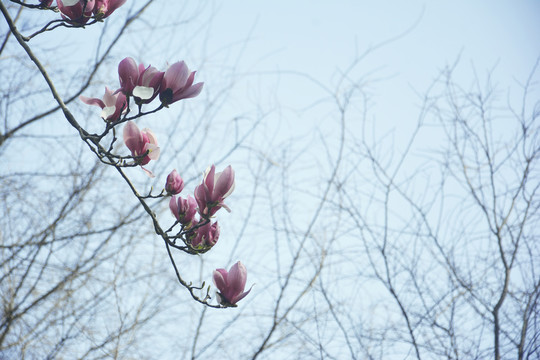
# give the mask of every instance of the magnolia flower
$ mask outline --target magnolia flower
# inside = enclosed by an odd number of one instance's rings
[[[193,199],[189,194],[186,200],[179,196],[178,201],[174,195],[169,202],[169,207],[172,213],[181,224],[189,227],[194,224],[194,220],[197,210],[197,204],[194,198]]]
[[[166,106],[182,99],[191,98],[197,96],[202,91],[203,83],[198,83],[193,85],[195,73],[195,71],[190,73],[188,68],[184,61],[183,61],[172,64],[166,71],[161,82],[160,97],[161,102]]]
[[[126,1],[127,0],[95,0],[95,6],[93,11],[96,17],[100,19],[105,18],[112,14],[116,9],[123,5]]]
[[[169,195],[176,195],[180,193],[183,189],[184,187],[184,182],[183,180],[176,170],[175,168],[167,177],[165,188],[165,189]]]
[[[127,109],[127,104],[125,95],[121,93],[114,94],[108,87],[105,87],[105,93],[102,100],[97,98],[90,98],[83,96],[79,96],[80,100],[89,105],[94,105],[98,106],[103,110],[101,116],[104,120],[113,122],[119,120],[121,113],[124,113]]]
[[[248,295],[251,289],[246,292],[244,290],[247,278],[247,270],[243,264],[239,261],[235,264],[234,264],[228,272],[224,269],[216,269],[213,273],[213,281],[219,291],[218,296],[218,302],[223,305],[228,306],[236,306],[236,303]]]
[[[57,5],[59,10],[64,18],[67,18],[69,22],[74,23],[81,25],[86,24],[92,15],[95,5],[95,0],[90,0],[86,1],[86,5],[84,0],[57,0]]]
[[[137,64],[134,59],[128,57],[119,62],[118,70],[121,87],[122,92],[127,95],[133,95],[137,104],[148,103],[152,101],[157,96],[164,74],[164,73],[151,66],[145,68],[142,63],[137,66]]]
[[[208,221],[207,223],[195,229],[195,236],[191,240],[191,244],[192,248],[197,249],[207,249],[215,245],[219,239],[220,229],[218,223],[216,222],[212,224]]]
[[[145,156],[135,160],[149,176],[153,177],[153,173],[141,166],[146,165],[152,160],[158,160],[160,153],[160,148],[158,147],[157,140],[155,136],[150,129],[144,129],[141,131],[134,122],[128,121],[124,127],[123,134],[124,142],[130,151],[133,157],[138,157]]]
[[[230,165],[222,172],[215,174],[215,167],[213,164],[205,173],[203,182],[195,188],[194,195],[199,207],[199,212],[201,216],[208,217],[212,216],[222,207],[223,207],[230,212],[229,207],[222,201],[231,194],[235,187],[234,176],[234,171]]]

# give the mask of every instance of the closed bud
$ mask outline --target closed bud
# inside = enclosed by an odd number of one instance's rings
[[[178,174],[176,170],[173,170],[167,177],[165,188],[165,189],[169,195],[176,195],[180,193],[183,189],[184,187],[184,182],[180,175]]]
[[[191,227],[195,225],[194,219],[197,212],[197,204],[194,198],[193,199],[189,194],[186,200],[181,197],[180,196],[177,200],[175,196],[173,196],[168,204],[173,215],[183,226]]]
[[[219,224],[216,222],[211,225],[209,221],[205,224],[195,229],[195,237],[191,241],[191,245],[193,249],[200,250],[207,250],[212,247],[217,243],[219,237],[220,231]]]

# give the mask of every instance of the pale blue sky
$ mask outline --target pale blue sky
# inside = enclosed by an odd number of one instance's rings
[[[294,110],[305,109],[323,96],[318,88],[303,78],[286,73],[290,71],[304,73],[331,88],[336,85],[339,76],[356,58],[367,50],[393,38],[398,38],[375,50],[358,64],[352,74],[355,79],[365,79],[370,97],[370,116],[392,127],[400,123],[416,120],[421,103],[417,94],[423,94],[442,69],[460,57],[457,78],[465,87],[472,83],[473,67],[484,81],[489,70],[494,70],[495,80],[503,89],[513,86],[513,94],[517,95],[517,81],[525,80],[540,54],[540,2],[536,1],[378,1],[275,1],[271,2],[217,1],[210,7],[214,14],[210,23],[210,30],[203,35],[209,37],[204,46],[212,64],[222,56],[231,64],[238,58],[237,73],[246,75],[245,91],[238,91],[232,96],[240,99],[234,106],[235,111],[243,103],[258,101],[264,106],[265,98],[269,99],[267,106]],[[311,121],[324,122],[324,118],[314,119],[311,114],[302,113],[293,123],[300,126],[298,132],[309,131]],[[210,76],[206,81],[211,92],[212,80]],[[257,100],[249,99],[254,92],[258,95]],[[200,73],[202,78],[206,75],[204,67]],[[192,55],[195,65],[198,59]]]

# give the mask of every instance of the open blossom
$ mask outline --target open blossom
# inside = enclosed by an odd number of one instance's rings
[[[137,159],[137,163],[142,166],[147,164],[152,160],[158,160],[160,153],[160,148],[158,147],[157,140],[155,136],[150,129],[144,129],[141,131],[134,122],[128,121],[125,126],[123,132],[123,136],[125,144],[131,152],[132,156],[137,157],[146,154],[142,159]],[[143,169],[149,176],[153,177],[153,173],[144,168]]]
[[[95,6],[93,11],[97,18],[105,18],[112,14],[116,9],[123,5],[126,1],[127,0],[95,0]]]
[[[215,167],[213,164],[206,172],[202,183],[195,188],[194,195],[199,207],[199,212],[201,216],[208,217],[212,216],[222,207],[223,207],[230,212],[228,206],[224,204],[224,199],[230,195],[234,189],[235,185],[234,178],[234,171],[230,165],[222,172],[215,174]]]
[[[133,95],[137,104],[150,103],[158,94],[164,74],[164,73],[151,66],[145,68],[143,63],[138,65],[133,58],[127,57],[120,62],[118,68],[119,78],[121,86],[120,90],[126,95]]]
[[[103,99],[94,98],[90,98],[83,96],[79,96],[80,100],[89,105],[94,105],[98,106],[103,110],[101,116],[104,120],[113,122],[119,120],[121,113],[125,112],[127,108],[126,96],[121,93],[114,94],[109,88],[105,87],[105,93]]]
[[[85,0],[57,0],[57,5],[59,10],[64,18],[68,19],[69,22],[74,23],[81,25],[86,24],[92,15],[95,5],[95,0],[88,0],[85,5]]]
[[[182,99],[191,98],[200,94],[204,83],[199,83],[193,84],[196,71],[192,72],[191,73],[184,61],[180,61],[173,64],[168,68],[164,74],[161,84],[160,93],[160,101],[166,106]]]
[[[169,195],[176,195],[180,193],[183,189],[184,187],[184,182],[182,178],[175,169],[167,176],[167,178],[165,188],[165,189]]]
[[[228,272],[224,269],[216,269],[213,273],[213,281],[219,291],[218,298],[219,303],[223,305],[236,306],[236,303],[248,295],[251,289],[246,292],[244,290],[247,278],[247,270],[243,264],[239,261],[235,264],[234,264]]]
[[[171,199],[169,203],[169,207],[172,213],[181,224],[189,227],[194,221],[195,216],[197,212],[197,204],[194,198],[193,199],[189,194],[186,200],[180,196],[177,200],[174,195]]]

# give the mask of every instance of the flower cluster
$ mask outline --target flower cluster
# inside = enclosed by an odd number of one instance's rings
[[[122,114],[126,112],[129,107],[129,100],[132,96],[137,105],[147,104],[153,101],[158,95],[161,102],[161,106],[167,107],[171,104],[182,99],[193,98],[201,93],[204,83],[193,84],[196,71],[191,72],[183,60],[172,64],[164,73],[151,66],[145,67],[143,63],[137,64],[134,59],[127,57],[119,63],[118,69],[120,88],[113,92],[106,87],[105,95],[102,99],[80,96],[80,99],[87,104],[100,106],[103,110],[101,116],[105,121],[114,122],[120,120]]]
[[[146,67],[141,62],[138,66],[134,59],[128,57],[121,61],[118,68],[119,77],[121,88],[117,91],[121,91],[127,96],[133,96],[138,105],[150,103],[158,95],[163,106],[166,106],[182,99],[192,98],[200,94],[204,83],[199,83],[193,84],[196,71],[191,72],[184,61],[177,62],[173,64],[164,72],[159,71],[155,68],[151,66]]]
[[[149,104],[159,95],[161,104],[154,112],[182,99],[193,98],[201,93],[204,82],[193,84],[195,73],[190,71],[184,61],[180,61],[173,64],[164,72],[158,70],[154,67],[136,63],[134,59],[128,57],[119,62],[118,69],[120,87],[115,92],[106,87],[103,98],[91,98],[80,95],[80,100],[89,105],[99,106],[102,110],[101,117],[111,124],[126,120],[131,97],[139,107],[139,117],[142,104]],[[157,160],[159,156],[159,149],[156,138],[148,128],[140,131],[134,123],[129,122],[124,129],[124,141],[133,157],[142,157],[135,160],[138,165],[145,165],[151,160]],[[86,2],[86,8],[91,5],[94,10],[98,7],[107,16],[125,2],[117,1],[94,0]],[[153,176],[151,172],[144,168],[148,175]],[[64,0],[65,5],[68,1]]]
[[[195,72],[191,72],[183,61],[173,63],[164,73],[149,65],[139,64],[129,56],[119,63],[118,70],[120,87],[114,91],[106,87],[103,99],[79,96],[84,103],[101,107],[101,116],[108,124],[101,138],[120,123],[126,122],[123,131],[123,140],[134,162],[128,165],[139,165],[149,176],[153,177],[152,172],[142,167],[151,161],[159,159],[160,151],[156,137],[150,129],[141,129],[131,120],[149,114],[142,112],[142,106],[151,103],[154,99],[159,98],[160,104],[152,113],[162,109],[177,101],[197,96],[202,91],[203,83],[194,83]],[[218,241],[220,234],[220,227],[217,221],[211,220],[222,207],[230,212],[230,208],[225,204],[225,200],[235,189],[235,173],[231,166],[227,166],[223,171],[217,172],[213,164],[205,172],[201,183],[195,187],[193,197],[189,195],[184,198],[178,195],[184,190],[184,181],[175,169],[170,172],[165,182],[165,188],[160,195],[147,197],[159,198],[166,195],[171,196],[169,207],[177,221],[167,233],[180,223],[180,231],[166,240],[168,244],[192,254],[201,254],[210,250]],[[233,307],[252,290],[244,292],[247,276],[247,270],[241,262],[236,262],[228,272],[224,269],[216,269],[213,274],[213,280],[219,291],[217,295],[219,305],[226,307]],[[63,15],[74,21],[82,21],[92,15],[106,17],[126,1],[87,0],[82,7],[80,2],[69,0],[57,0]],[[131,98],[138,105],[139,113],[128,119]],[[178,239],[184,242],[185,246],[175,245]],[[121,158],[120,165],[126,158]],[[49,4],[43,0],[44,5]]]
[[[215,173],[215,167],[213,164],[205,173],[202,184],[198,185],[195,190],[194,198],[189,195],[185,198],[173,196],[169,203],[169,207],[172,213],[185,231],[185,242],[194,250],[203,252],[208,250],[215,245],[219,237],[220,229],[217,221],[212,224],[210,217],[216,213],[219,208],[224,207],[230,211],[230,209],[223,204],[224,199],[231,194],[234,189],[234,171],[230,165],[223,172]],[[170,194],[177,195],[183,188],[183,180],[174,169],[167,178],[165,189]]]
[[[127,0],[56,0],[58,9],[65,20],[72,24],[79,25],[84,25],[92,18],[100,20],[109,16],[117,9],[124,4]],[[40,0],[41,5],[49,7],[52,6],[53,0]]]

